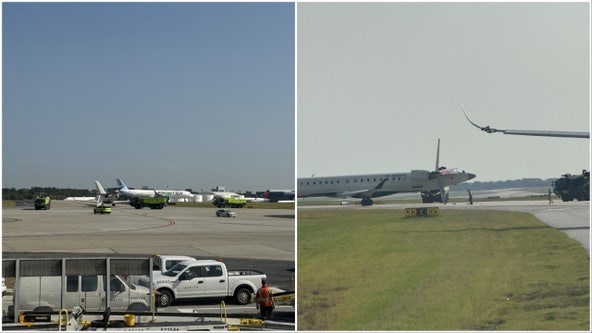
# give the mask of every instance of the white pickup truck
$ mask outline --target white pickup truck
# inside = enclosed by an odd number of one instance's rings
[[[166,271],[170,269],[176,265],[181,262],[197,260],[193,257],[181,255],[157,255],[152,256],[153,261],[152,274],[154,276],[159,276]],[[144,275],[131,275],[127,277],[126,282],[131,285],[133,284],[137,285]]]
[[[153,288],[159,292],[157,299],[159,306],[164,307],[169,306],[174,300],[181,299],[220,298],[233,297],[238,304],[244,305],[250,303],[252,296],[261,285],[261,279],[267,277],[263,273],[252,270],[228,271],[224,263],[214,260],[194,260],[180,263],[171,269],[161,274],[153,273]],[[149,279],[145,277],[139,280],[139,285],[149,287]]]
[[[192,261],[197,260],[193,257],[181,255],[153,255],[153,271],[156,271],[162,273],[170,269],[179,263],[186,261]]]

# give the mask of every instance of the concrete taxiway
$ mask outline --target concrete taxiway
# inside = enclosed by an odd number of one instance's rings
[[[170,254],[187,255],[202,259],[222,259],[230,269],[252,269],[264,272],[273,286],[290,291],[295,267],[295,227],[294,210],[268,209],[233,209],[237,214],[236,218],[215,217],[216,208],[166,207],[161,210],[142,209],[138,210],[126,204],[118,204],[109,215],[93,214],[93,206],[85,203],[53,200],[51,210],[34,210],[33,205],[4,208],[2,212],[2,254],[4,259],[15,258],[89,257],[146,256],[154,254]]]
[[[233,218],[215,217],[216,208],[165,207],[161,210],[142,209],[138,210],[124,204],[117,205],[109,215],[94,214],[92,206],[81,203],[53,200],[51,210],[35,210],[31,207],[13,207],[3,209],[2,243],[3,252],[63,252],[117,254],[142,254],[146,253],[179,254],[186,254],[198,257],[225,257],[282,260],[295,260],[295,227],[294,210],[255,209],[234,209],[239,217]]]

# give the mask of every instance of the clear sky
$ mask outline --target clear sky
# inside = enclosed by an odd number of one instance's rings
[[[590,167],[590,141],[585,139],[531,137],[484,133],[473,127],[464,119],[461,102],[474,122],[498,128],[590,131],[590,32],[589,3],[298,3],[297,29],[297,176],[302,177],[372,173],[405,172],[414,169],[434,170],[437,140],[441,138],[440,165],[455,167],[477,174],[475,181],[558,177],[567,172],[577,174]]]
[[[2,3],[2,186],[20,188],[45,186],[95,189],[93,180],[100,180],[105,187],[115,187],[115,177],[122,178],[129,187],[191,188],[195,191],[221,185],[231,190],[293,189],[295,172],[295,19],[293,3]]]

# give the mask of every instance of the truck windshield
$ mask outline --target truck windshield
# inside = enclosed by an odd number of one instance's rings
[[[164,272],[163,271],[163,275],[170,276],[175,276],[187,267],[187,265],[182,263],[180,263],[174,266],[170,269]]]

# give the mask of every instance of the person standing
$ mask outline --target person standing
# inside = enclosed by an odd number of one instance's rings
[[[553,202],[552,198],[552,194],[551,189],[548,189],[548,196],[549,204],[552,204]]]
[[[469,204],[472,205],[473,205],[473,198],[472,194],[470,190],[468,190],[469,200]]]
[[[271,317],[271,313],[275,308],[275,304],[274,304],[272,291],[269,289],[266,278],[261,279],[262,287],[258,289],[256,296],[256,304],[257,310],[260,310],[261,318],[265,320]]]

